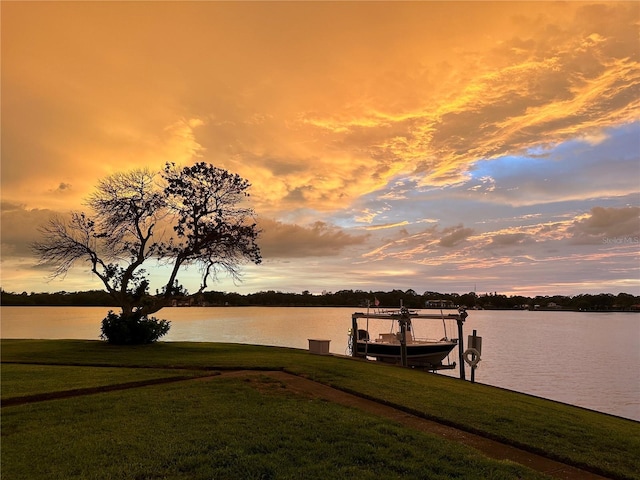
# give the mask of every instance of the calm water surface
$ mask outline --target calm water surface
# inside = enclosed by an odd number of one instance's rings
[[[465,337],[475,329],[482,338],[482,360],[476,373],[476,381],[625,417],[640,421],[640,314],[626,313],[534,312],[520,311],[470,311],[465,326]],[[210,307],[206,308],[166,308],[156,315],[171,321],[173,326],[164,341],[203,341],[260,344],[307,349],[309,338],[331,339],[330,352],[345,355],[353,308]],[[1,307],[1,338],[98,339],[101,320],[109,309],[102,307]],[[445,326],[449,337],[457,337],[457,327],[454,321],[438,321],[415,322],[415,334],[419,337],[442,338]],[[388,322],[371,320],[368,327],[373,337],[389,330]],[[441,371],[442,375],[459,376],[457,370]],[[451,360],[457,361],[457,350],[453,350]]]

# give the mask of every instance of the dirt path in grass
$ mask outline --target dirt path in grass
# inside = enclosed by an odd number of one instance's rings
[[[372,414],[392,420],[411,428],[438,435],[452,441],[456,441],[481,451],[486,456],[501,460],[509,460],[558,479],[571,480],[601,480],[607,478],[512,446],[470,433],[410,414],[389,406],[342,391],[308,379],[281,371],[263,372],[248,372],[244,371],[223,373],[219,378],[234,376],[267,376],[281,382],[286,388],[295,393],[325,400],[362,410]],[[215,381],[215,376],[207,379]]]
[[[501,460],[509,460],[558,479],[569,480],[601,480],[607,478],[518,448],[411,414],[390,406],[330,387],[306,378],[280,371],[242,371],[217,372],[204,377],[180,376],[119,384],[102,387],[88,388],[6,399],[2,401],[2,407],[7,407],[49,400],[67,398],[181,381],[216,381],[216,379],[233,377],[256,378],[256,388],[264,388],[264,376],[279,382],[287,389],[295,394],[329,401],[342,405],[355,408],[394,421],[411,428],[438,435],[449,440],[458,442],[476,449],[489,457]]]

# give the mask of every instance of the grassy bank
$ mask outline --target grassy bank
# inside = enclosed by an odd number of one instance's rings
[[[104,472],[94,478],[121,478],[124,466],[140,473],[140,478],[202,478],[220,476],[235,478],[300,478],[296,465],[302,465],[309,478],[340,478],[348,475],[360,478],[392,478],[540,478],[537,474],[512,465],[485,459],[467,449],[346,408],[293,395],[259,378],[252,383],[237,379],[166,384],[125,391],[2,408],[2,471],[20,479],[20,466],[33,469],[33,451],[41,452],[36,461],[43,468],[41,478],[89,478],[88,471]],[[202,375],[225,369],[282,369],[452,425],[619,478],[639,478],[640,423],[447,377],[334,357],[312,355],[302,350],[227,344],[166,343],[137,347],[114,347],[101,342],[6,340],[2,342],[2,398],[180,375]],[[72,438],[84,438],[82,444],[73,443]],[[61,470],[56,474],[50,470],[54,464]]]

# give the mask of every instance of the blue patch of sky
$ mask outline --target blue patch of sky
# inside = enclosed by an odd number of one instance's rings
[[[595,206],[621,206],[638,203],[640,188],[640,122],[606,130],[602,142],[594,144],[582,139],[569,140],[552,148],[532,147],[527,154],[506,156],[495,159],[477,161],[470,173],[469,182],[447,187],[418,187],[414,179],[403,177],[393,178],[386,188],[363,196],[347,209],[332,214],[333,223],[344,228],[367,226],[364,222],[355,220],[365,211],[374,212],[373,225],[391,224],[406,221],[414,226],[406,228],[424,228],[424,219],[436,219],[441,226],[462,224],[466,226],[491,225],[495,228],[508,225],[533,223],[531,215],[539,215],[539,221],[552,221],[587,212]],[[540,199],[523,206],[518,197],[529,199],[535,197]],[[602,188],[610,189],[611,195],[602,196]],[[486,187],[495,187],[495,192],[487,191]],[[478,185],[478,191],[470,190]]]
[[[567,174],[574,169],[583,168],[588,165],[604,162],[610,167],[617,167],[622,175],[627,175],[631,173],[640,173],[640,121],[609,129],[604,132],[605,139],[599,143],[593,144],[585,139],[578,138],[567,141],[550,148],[546,146],[535,146],[528,149],[527,153],[522,155],[509,155],[494,159],[483,159],[478,161],[470,172],[473,182],[488,177],[499,179],[515,177],[530,178],[549,177],[562,174]],[[626,172],[630,167],[635,172]]]

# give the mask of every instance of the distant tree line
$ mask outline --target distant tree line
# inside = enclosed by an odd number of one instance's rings
[[[54,293],[29,293],[25,292],[19,293],[10,293],[3,290],[1,292],[0,302],[4,306],[104,306],[111,307],[115,306],[114,301],[106,291],[98,290],[79,292],[70,292],[62,291]]]
[[[373,307],[376,301],[383,307],[396,307],[402,303],[409,308],[425,308],[428,301],[437,308],[446,307],[456,308],[462,306],[469,308],[494,309],[562,310],[585,311],[640,311],[640,297],[625,293],[613,294],[606,293],[596,294],[583,294],[572,296],[539,296],[533,297],[511,296],[495,293],[478,294],[471,292],[466,294],[433,292],[429,291],[420,294],[410,289],[405,291],[395,290],[388,292],[379,291],[345,290],[315,294],[305,291],[301,293],[290,293],[271,290],[248,294],[242,294],[230,292],[206,291],[196,296],[176,297],[174,304],[184,306],[337,306],[366,308],[367,302]],[[82,292],[30,293],[12,293],[2,290],[0,301],[3,306],[114,306],[112,298],[105,291],[97,290]]]

